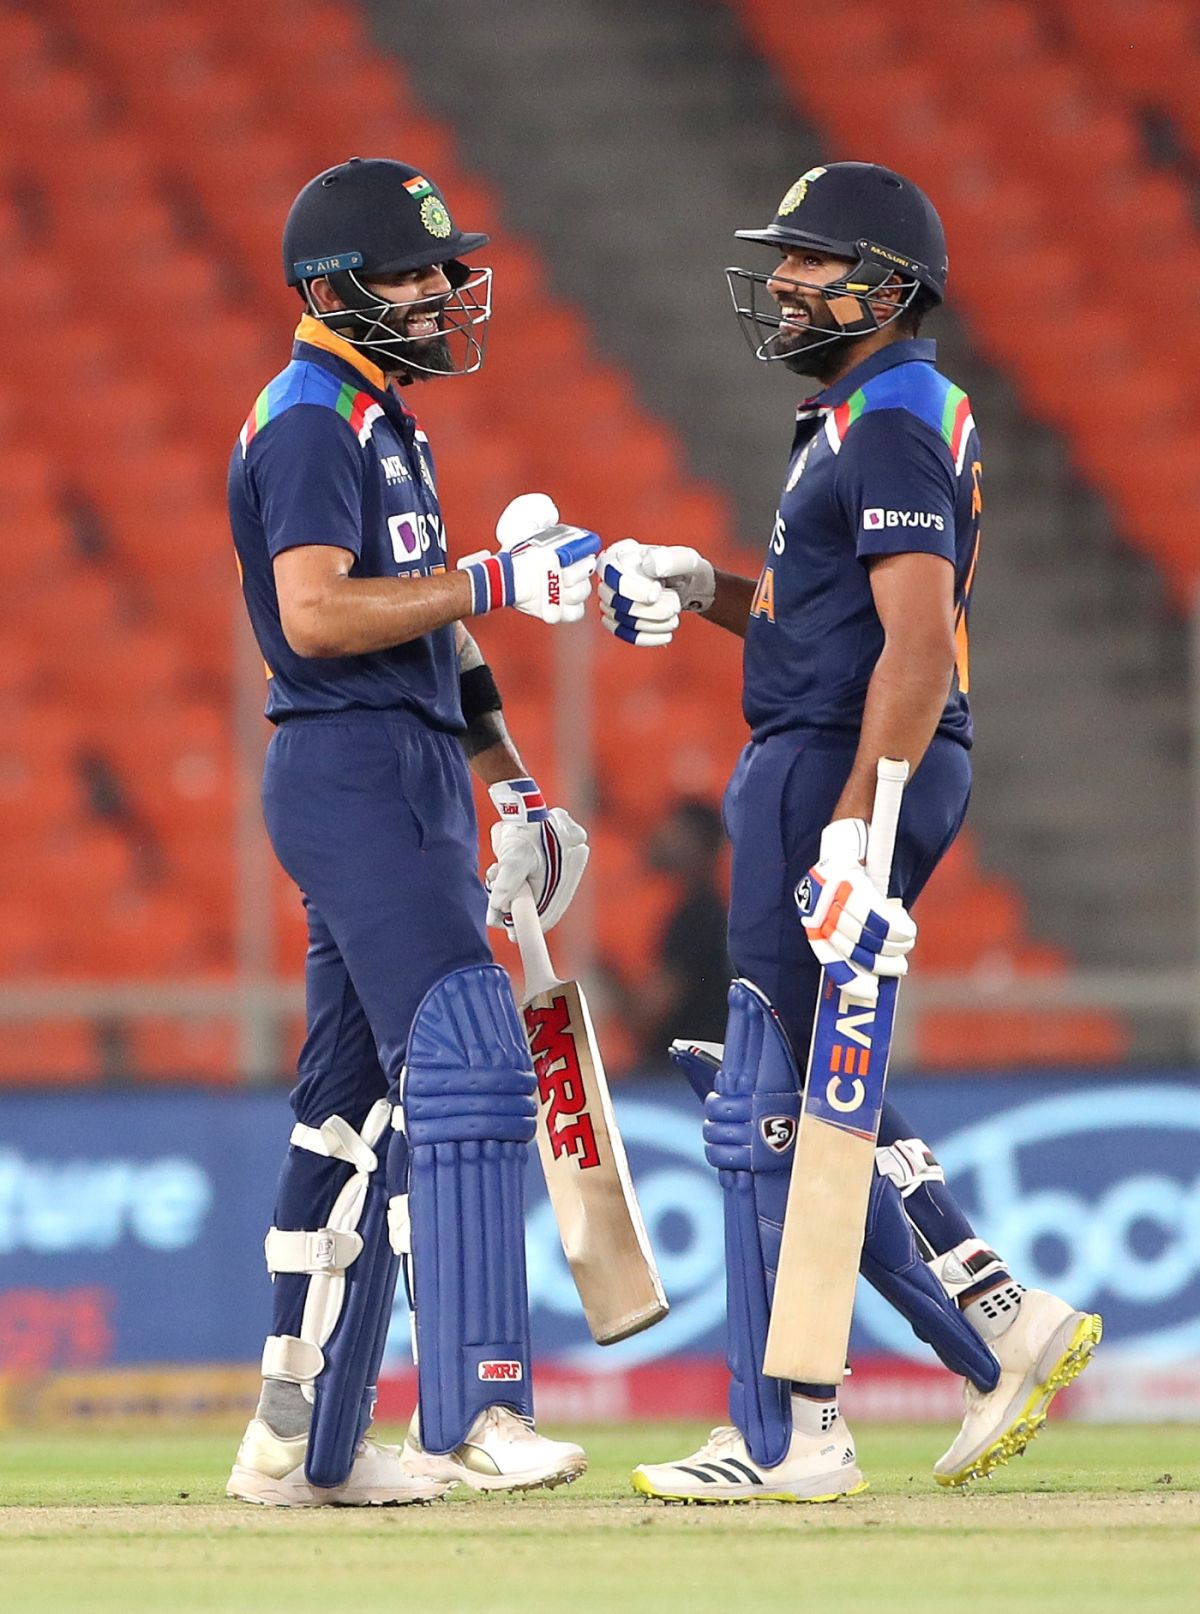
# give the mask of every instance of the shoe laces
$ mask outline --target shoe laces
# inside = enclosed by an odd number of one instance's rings
[[[533,1418],[504,1405],[494,1404],[485,1409],[483,1428],[481,1434],[488,1430],[495,1430],[504,1438],[520,1442],[538,1439]]]
[[[400,1456],[401,1446],[386,1444],[368,1435],[359,1442],[355,1452],[356,1458],[368,1451],[372,1451],[387,1456]]]
[[[721,1452],[741,1442],[743,1437],[735,1426],[718,1426],[710,1431],[710,1434],[697,1455]]]

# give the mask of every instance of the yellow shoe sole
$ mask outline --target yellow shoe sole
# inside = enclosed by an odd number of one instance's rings
[[[786,1492],[759,1491],[740,1497],[694,1496],[677,1494],[654,1489],[644,1475],[635,1473],[631,1479],[632,1489],[640,1495],[666,1503],[693,1504],[705,1506],[735,1505],[762,1502],[801,1503],[831,1503],[863,1494],[869,1489],[868,1481],[862,1480],[848,1491],[810,1496],[801,1496]]]
[[[1096,1313],[1081,1318],[1066,1349],[1044,1381],[1034,1387],[1022,1408],[1002,1435],[966,1466],[952,1474],[938,1474],[934,1476],[942,1487],[961,1487],[973,1480],[986,1477],[1011,1459],[1023,1453],[1045,1424],[1048,1410],[1056,1394],[1076,1379],[1087,1367],[1103,1333],[1102,1318]]]

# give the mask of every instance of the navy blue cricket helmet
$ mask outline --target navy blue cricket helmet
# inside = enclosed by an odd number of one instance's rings
[[[865,335],[893,321],[920,296],[927,307],[944,300],[948,269],[945,235],[940,218],[925,193],[909,179],[879,164],[840,162],[811,168],[786,191],[769,226],[735,232],[737,238],[775,247],[783,252],[804,246],[849,261],[846,271],[833,282],[813,289],[822,291],[832,316],[828,329],[808,331],[801,345],[781,340],[780,317],[770,298],[757,296],[772,276],[738,268],[727,270],[734,307],[758,358],[789,358],[842,338]],[[890,281],[899,291],[891,312],[881,321],[871,307],[870,296]],[[738,293],[748,287],[750,299],[744,304]]]
[[[462,260],[489,243],[487,234],[461,231],[454,223],[442,191],[422,171],[394,159],[354,157],[313,177],[298,194],[289,210],[283,233],[283,264],[286,284],[300,288],[309,312],[387,368],[419,375],[469,373],[482,363],[486,321],[490,318],[491,269],[472,269]],[[440,266],[451,288],[451,297],[425,299],[439,317],[439,338],[404,336],[395,306],[363,284],[371,278]],[[310,282],[325,277],[346,307],[330,312],[315,307]],[[456,336],[465,340],[466,350],[461,363],[450,362],[447,338]]]

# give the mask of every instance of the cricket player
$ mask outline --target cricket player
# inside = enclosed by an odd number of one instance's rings
[[[399,391],[413,382],[479,368],[490,310],[490,271],[465,264],[488,240],[458,229],[438,188],[422,171],[393,160],[353,158],[315,177],[297,196],[283,229],[283,272],[304,303],[290,362],[260,393],[231,457],[228,504],[247,608],[268,671],[267,715],[274,725],[262,784],[266,823],[278,859],[302,892],[308,919],[307,1030],[291,1100],[295,1116],[265,1251],[275,1288],[260,1402],[239,1449],[227,1493],[245,1501],[282,1506],[400,1504],[436,1498],[457,1482],[488,1491],[559,1485],[586,1467],[580,1447],[545,1438],[533,1429],[522,1185],[535,1122],[534,1076],[507,975],[493,963],[484,923],[502,926],[516,892],[530,884],[547,928],[570,903],[588,856],[585,831],[562,809],[549,810],[507,735],[496,684],[465,622],[509,606],[553,625],[581,618],[600,540],[562,526],[450,568],[428,439]],[[419,1404],[404,1449],[377,1444],[366,1434],[400,1266],[413,1308]],[[487,785],[498,812],[489,898],[476,873],[477,835],[467,760]]]
[[[735,973],[723,1056],[706,1103],[705,1146],[725,1189],[731,1423],[684,1460],[637,1468],[633,1485],[646,1495],[683,1500],[831,1500],[865,1488],[833,1385],[788,1385],[761,1373],[796,1127],[797,1062],[807,1056],[822,967],[869,999],[879,977],[903,975],[917,932],[908,912],[961,827],[971,789],[968,624],[982,506],[980,445],[967,396],[935,368],[935,344],[918,336],[923,317],[943,299],[948,267],[943,227],[929,200],[908,180],[878,165],[846,162],[813,168],[788,189],[769,227],[736,233],[775,252],[774,269],[727,271],[736,313],[757,358],[818,379],[824,389],[800,405],[787,473],[763,569],[756,581],[718,571],[692,548],[621,541],[600,556],[601,606],[606,628],[636,646],[666,645],[687,609],[744,638],[744,711],[751,735],[727,790],[724,813],[733,848],[729,942]],[[962,1484],[1025,1449],[1055,1393],[1082,1369],[1100,1335],[1100,1319],[1014,1280],[1001,1256],[981,1243],[948,1190],[939,1163],[893,1104],[885,1103],[861,1270],[964,1382],[966,1409],[960,1434],[934,1468],[942,1484]],[[878,758],[909,762],[891,887],[902,905],[884,907],[863,866]],[[694,1085],[710,1086],[713,1069],[684,1053]]]

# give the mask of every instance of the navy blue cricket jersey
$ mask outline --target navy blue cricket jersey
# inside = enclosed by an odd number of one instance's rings
[[[935,369],[935,342],[913,339],[889,344],[799,409],[789,468],[767,556],[754,598],[745,641],[743,709],[755,740],[796,726],[856,730],[861,726],[868,683],[883,646],[883,631],[875,609],[866,564],[871,557],[916,551],[943,555],[955,569],[956,671],[938,731],[970,747],[973,731],[968,701],[967,618],[979,540],[981,462],[979,444],[968,397]]]
[[[274,722],[295,715],[356,709],[412,711],[436,728],[455,733],[463,729],[454,627],[446,626],[401,646],[358,656],[304,659],[291,650],[283,634],[273,571],[273,557],[290,548],[315,544],[344,548],[355,556],[351,577],[425,576],[447,569],[446,544],[427,439],[377,367],[307,315],[299,325],[291,363],[261,392],[233,450],[228,481],[229,513],[249,616],[269,674],[266,714]]]

